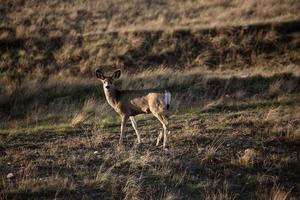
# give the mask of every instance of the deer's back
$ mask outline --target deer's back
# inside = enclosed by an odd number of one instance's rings
[[[163,112],[166,108],[166,105],[164,101],[165,90],[149,89],[151,90],[129,90],[119,91],[119,96],[118,94],[119,100],[119,112],[121,112],[121,114],[126,114],[132,116],[143,113],[159,113]]]

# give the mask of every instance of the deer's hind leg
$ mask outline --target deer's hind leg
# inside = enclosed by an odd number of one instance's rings
[[[157,138],[156,146],[158,146],[160,141],[163,136],[163,132],[161,131],[160,130],[159,135]]]
[[[161,131],[157,139],[157,141],[156,145],[158,145],[163,135],[164,138],[163,143],[163,147],[165,148],[167,144],[167,134],[168,130],[167,125],[168,124],[167,121],[162,114],[154,114],[154,115],[161,123],[163,127],[163,134]]]
[[[161,115],[167,127],[168,128],[169,128],[169,124],[168,119],[166,116],[162,115]],[[170,132],[168,129],[167,134],[170,134]]]

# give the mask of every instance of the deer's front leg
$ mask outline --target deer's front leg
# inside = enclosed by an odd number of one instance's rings
[[[140,134],[139,133],[137,128],[137,124],[133,116],[131,116],[130,119],[133,127],[137,136],[138,144],[142,143],[141,142]]]
[[[123,142],[123,137],[126,125],[128,118],[128,116],[121,116],[121,131],[119,140],[119,144],[122,144]]]

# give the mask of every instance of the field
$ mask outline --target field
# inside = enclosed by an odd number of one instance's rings
[[[0,9],[0,199],[262,199],[282,200],[289,199],[299,199],[300,193],[300,36],[300,3],[296,0],[240,1],[236,0],[206,1],[142,1],[75,1],[71,2],[49,1],[30,1],[15,0],[1,2]],[[94,71],[97,67],[110,74],[116,69],[122,69],[121,79],[116,81],[116,86],[122,89],[167,88],[172,92],[171,107],[167,114],[170,125],[169,143],[167,149],[154,145],[162,126],[152,115],[138,115],[137,124],[142,136],[142,144],[138,145],[133,128],[128,122],[123,145],[119,145],[120,120],[106,101],[100,81],[96,79]]]

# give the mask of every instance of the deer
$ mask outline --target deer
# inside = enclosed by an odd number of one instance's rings
[[[168,127],[168,121],[164,114],[169,109],[171,100],[171,95],[170,91],[166,90],[153,89],[133,90],[121,90],[117,89],[114,83],[115,80],[120,78],[121,74],[121,70],[115,70],[111,76],[105,76],[102,70],[96,69],[95,73],[97,78],[102,82],[104,92],[106,99],[108,103],[115,111],[120,117],[121,121],[121,129],[119,143],[121,146],[123,142],[123,138],[127,121],[130,119],[133,128],[136,134],[138,144],[142,143],[141,142],[141,138],[138,130],[136,121],[135,120],[135,116],[141,114],[151,114],[157,118],[161,124],[163,128],[163,133],[161,130],[158,136],[156,142],[156,146],[158,146],[163,136],[163,148],[166,148],[167,142],[167,134],[169,134]]]

